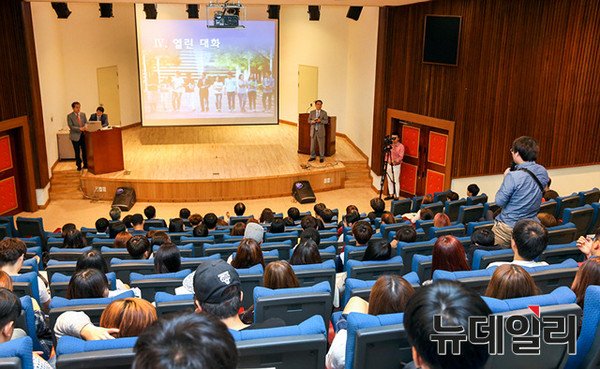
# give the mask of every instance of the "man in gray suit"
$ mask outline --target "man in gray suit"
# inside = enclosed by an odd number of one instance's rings
[[[308,161],[314,161],[316,156],[315,149],[316,140],[318,142],[321,164],[324,160],[325,148],[325,125],[329,123],[327,113],[321,109],[322,105],[322,100],[316,100],[315,105],[316,109],[311,111],[309,115],[308,121],[311,125],[310,131],[311,141],[311,148],[310,146],[311,157]]]
[[[74,149],[76,160],[77,169],[79,172],[82,168],[81,165],[83,160],[83,168],[87,170],[87,160],[85,142],[85,132],[87,129],[87,119],[85,113],[80,112],[80,103],[76,101],[71,104],[73,111],[72,113],[68,114],[67,119],[68,126],[70,130],[70,133],[69,137],[72,142]],[[81,155],[79,154],[81,149]]]

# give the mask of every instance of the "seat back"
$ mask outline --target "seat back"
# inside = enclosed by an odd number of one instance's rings
[[[144,220],[144,230],[149,232],[151,227],[156,228],[166,228],[167,226],[165,220],[161,219],[148,219]]]
[[[424,255],[413,255],[413,263],[412,270],[417,273],[418,278],[422,281],[426,281],[432,279],[432,256]]]
[[[404,265],[400,256],[396,256],[388,260],[382,261],[363,261],[349,260],[344,267],[348,273],[348,277],[363,280],[375,280],[380,276],[386,274],[391,274],[402,275],[404,270]]]
[[[579,249],[576,244],[576,241],[569,244],[559,245],[549,245],[543,253],[539,256],[539,261],[545,261],[549,264],[555,264],[560,263],[568,259],[572,259],[578,262],[582,262],[585,260],[585,256]]]
[[[440,201],[432,203],[421,205],[421,209],[428,209],[432,211],[434,215],[438,213],[442,213],[444,210],[444,204]]]
[[[62,249],[52,248],[50,249],[49,258],[60,261],[77,261],[81,254],[92,249],[92,246],[87,247],[74,249],[68,249],[60,248]]]
[[[290,288],[273,290],[262,287],[255,287],[254,292],[255,322],[260,323],[267,319],[276,317],[281,319],[288,325],[295,325],[315,315],[320,315],[328,327],[332,309],[332,298],[330,284],[326,282],[322,282],[311,287]]]
[[[148,301],[153,301],[154,298],[157,292],[174,293],[176,288],[181,286],[184,278],[192,272],[188,269],[174,273],[154,274],[144,275],[137,273],[130,273],[130,286],[138,288],[141,290],[142,298]]]
[[[600,226],[600,203],[594,203],[591,205],[594,210],[594,212],[590,226],[587,231],[587,234],[594,234],[596,231]]]
[[[327,349],[326,331],[324,321],[318,316],[314,316],[295,326],[239,331],[230,331],[235,339],[238,352],[238,368],[289,368],[293,369],[314,368],[324,368]]]
[[[465,205],[472,205],[483,204],[487,203],[488,199],[488,197],[484,192],[483,194],[476,196],[468,197],[467,200],[467,204]]]
[[[583,205],[585,206],[574,208],[568,208],[564,210],[563,215],[563,223],[573,223],[577,230],[576,237],[585,236],[589,227],[591,225],[594,214],[594,210],[591,205]]]
[[[389,236],[390,232],[395,232],[399,229],[407,225],[410,225],[410,222],[401,222],[403,223],[387,224],[381,224],[380,227],[380,232],[381,234],[383,239],[389,239]]]
[[[162,292],[158,292],[154,298],[157,314],[159,317],[165,314],[176,312],[187,311],[194,311],[196,307],[195,308],[194,301],[194,294],[174,295]]]
[[[13,216],[0,216],[0,225],[6,227],[8,233],[8,237],[19,237],[19,234],[15,225],[14,218]]]
[[[421,207],[422,201],[424,196],[414,196],[412,199],[412,205],[411,212],[417,212]]]
[[[570,243],[576,240],[577,236],[577,229],[573,223],[563,223],[562,225],[554,227],[548,228],[548,245],[561,244],[565,244]]]
[[[557,197],[556,199],[557,203],[557,210],[555,214],[554,214],[557,220],[562,219],[563,213],[565,209],[570,208],[574,208],[579,206],[581,201],[581,197],[577,194],[571,194],[573,195]]]
[[[199,265],[203,262],[207,260],[213,260],[220,259],[220,255],[218,254],[214,254],[214,255],[202,257],[188,258],[183,258],[182,256],[181,263],[181,268],[184,269],[196,270]]]
[[[492,229],[494,225],[494,221],[484,221],[480,222],[469,222],[467,225],[467,236],[471,236],[474,231],[478,229],[487,229],[491,230]]]
[[[62,262],[54,260],[50,260],[47,265],[45,270],[46,270],[48,276],[48,280],[51,281],[52,277],[55,273],[60,273],[65,275],[69,275],[75,274],[76,262]]]
[[[461,224],[456,224],[458,225],[453,225],[445,227],[434,227],[430,228],[429,233],[429,239],[436,238],[446,235],[452,235],[456,237],[464,237],[466,232],[465,226]]]
[[[346,278],[346,287],[341,303],[341,307],[345,307],[350,298],[356,296],[360,297],[366,301],[369,301],[370,293],[372,288],[376,281],[377,280],[371,280],[367,281],[350,278]],[[415,290],[420,288],[420,280],[415,272],[411,272],[402,276],[403,279],[410,283]]]
[[[411,199],[400,199],[402,200],[398,200],[392,201],[390,210],[393,215],[395,216],[403,214],[408,213],[411,211],[411,203],[412,203]]]
[[[255,287],[262,286],[263,280],[263,275],[264,271],[261,265],[256,265],[252,267],[247,269],[236,269],[238,272],[240,278],[241,288],[244,297],[242,301],[242,305],[245,310],[252,306],[253,302],[252,296]]]
[[[130,273],[134,272],[141,274],[148,275],[156,273],[153,260],[124,260],[115,258],[111,261],[110,268],[123,283],[128,284],[130,283]]]
[[[281,260],[289,260],[291,255],[292,243],[290,242],[266,242],[261,245],[261,249],[265,252],[276,250],[278,251],[280,261]]]
[[[483,213],[485,214],[489,211],[491,211],[493,213],[495,213],[500,207],[494,202],[489,202],[484,204],[484,209]]]
[[[403,261],[404,265],[404,269],[402,274],[406,274],[411,271],[413,255],[417,254],[426,255],[432,255],[434,245],[437,239],[431,239],[431,240],[424,242],[406,243],[398,242],[397,248],[399,251]]]
[[[42,218],[35,218],[17,217],[16,224],[18,231],[20,237],[33,237],[38,236],[41,240],[41,246],[44,251],[48,251],[47,242],[47,237],[43,227],[43,222]]]
[[[432,226],[433,228],[434,222],[435,221],[431,220],[422,221],[424,220],[419,220],[415,223],[415,227],[418,233],[419,229],[421,229],[424,233],[425,239],[424,240],[428,239],[429,235],[429,231]],[[419,240],[419,238],[416,239]]]
[[[449,218],[451,222],[457,221],[459,216],[460,206],[464,206],[468,204],[466,199],[458,199],[460,200],[451,201],[447,201],[445,204],[444,212]]]
[[[484,206],[480,204],[476,205],[466,206],[459,206],[459,211],[458,222],[464,224],[471,222],[477,222],[483,217],[484,211]]]
[[[4,368],[23,368],[28,369],[33,368],[33,359],[32,355],[33,347],[31,339],[28,336],[6,342],[0,345],[0,358],[2,358],[2,364],[7,366]]]
[[[219,254],[224,261],[227,261],[232,254],[237,251],[238,244],[233,245],[231,244],[217,244],[213,245],[204,245],[204,255],[207,256]]]
[[[565,368],[570,369],[582,368],[589,369],[600,367],[600,329],[598,329],[600,324],[600,314],[598,314],[598,307],[600,304],[600,286],[590,285],[586,290],[585,294],[583,314],[583,319],[581,327],[581,331],[577,340],[577,354],[570,357]]]
[[[514,257],[514,253],[512,249],[490,250],[491,251],[478,249],[473,254],[473,259],[471,264],[472,270],[485,269],[492,263],[497,262],[508,262],[512,261]]]
[[[298,239],[299,236],[297,231],[293,231],[295,232],[287,232],[278,234],[266,233],[265,233],[264,237],[264,241],[267,242],[271,243],[275,242],[278,243],[282,243],[286,241],[291,241],[292,246],[296,246]]]
[[[597,203],[600,199],[600,189],[596,188],[594,188],[594,189],[586,191],[579,192],[580,198],[581,200],[580,205],[582,206],[588,204]]]
[[[558,203],[553,199],[546,201],[541,204],[538,213],[546,213],[555,216],[556,213],[558,209]]]
[[[68,336],[64,336],[59,341],[56,349],[57,353],[56,367],[62,369],[88,368],[97,369],[105,368],[116,369],[120,369],[131,368],[135,357],[133,347],[138,337],[119,338],[111,340],[102,340],[84,341],[78,338]]]
[[[529,273],[542,293],[549,293],[554,290],[558,287],[563,286],[570,287],[572,284],[576,274],[579,268],[577,267],[572,268],[558,269],[538,271]]]

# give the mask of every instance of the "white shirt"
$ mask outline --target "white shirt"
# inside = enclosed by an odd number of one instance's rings
[[[488,265],[486,269],[492,267],[496,267],[502,265],[509,264],[513,264],[518,265],[524,267],[534,267],[545,266],[549,265],[548,263],[544,262],[528,261],[514,260],[511,262],[495,262]]]

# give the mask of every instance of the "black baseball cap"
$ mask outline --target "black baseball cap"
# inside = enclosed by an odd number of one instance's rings
[[[240,287],[241,283],[236,269],[221,259],[206,261],[200,264],[196,270],[193,281],[193,284],[196,300],[201,303],[211,303],[215,304],[224,302],[234,297],[233,293],[222,297],[223,292],[228,288],[232,286],[236,286]]]

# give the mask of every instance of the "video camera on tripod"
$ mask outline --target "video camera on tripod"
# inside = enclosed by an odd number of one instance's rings
[[[388,135],[384,137],[383,141],[382,150],[383,152],[387,152],[391,151],[393,143],[393,140],[391,135]]]

